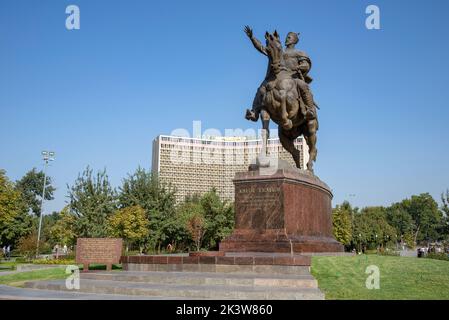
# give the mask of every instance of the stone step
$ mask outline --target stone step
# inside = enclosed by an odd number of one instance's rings
[[[152,284],[133,282],[102,280],[80,279],[80,291],[87,293],[127,295],[146,296],[151,296],[182,297],[188,299],[240,299],[263,300],[268,299],[273,300],[277,299],[288,300],[319,300],[324,299],[324,295],[318,288],[295,288],[275,287],[253,286],[253,287],[222,285],[191,285],[169,284]],[[25,287],[35,289],[66,291],[65,280],[52,280],[50,281],[37,281],[25,283]]]
[[[107,294],[103,294],[85,293],[74,290],[68,291],[62,291],[38,289],[21,288],[3,285],[0,285],[0,300],[165,300],[169,299],[172,300],[182,299],[184,298],[153,296],[142,296]]]
[[[254,275],[244,274],[205,273],[183,272],[137,272],[126,271],[122,272],[101,272],[81,273],[81,279],[99,280],[122,281],[147,283],[156,284],[174,284],[197,285],[217,285],[240,286],[254,286],[277,287],[306,288],[317,288],[317,281],[310,275],[291,275],[269,274],[252,274]]]
[[[304,275],[310,275],[310,266],[273,265],[237,265],[215,264],[153,264],[127,263],[125,270],[128,271],[151,271],[174,272],[202,272],[233,273],[256,274],[281,274]]]

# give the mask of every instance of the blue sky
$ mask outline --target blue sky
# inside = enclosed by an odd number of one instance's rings
[[[56,150],[56,160],[48,170],[57,188],[56,199],[46,204],[46,211],[59,210],[65,205],[68,184],[73,183],[79,173],[88,165],[96,170],[106,168],[114,185],[118,187],[122,178],[140,166],[151,168],[151,140],[159,134],[168,134],[177,127],[192,130],[192,121],[201,120],[203,129],[259,128],[260,124],[247,122],[243,116],[265,74],[267,60],[254,49],[242,30],[245,24],[252,26],[257,37],[263,39],[264,31],[277,29],[283,38],[290,31],[302,32],[298,48],[307,52],[313,60],[312,89],[321,108],[316,174],[334,190],[334,205],[348,199],[357,206],[386,205],[421,192],[429,192],[439,201],[440,194],[449,186],[449,89],[448,1],[365,1],[361,0],[333,1],[157,1],[44,0],[40,1],[0,0],[0,168],[4,168],[11,179],[18,179],[33,167],[42,168],[41,149]],[[78,5],[81,12],[81,30],[68,31],[65,27],[65,7],[70,4]],[[365,8],[370,4],[378,5],[381,13],[381,30],[367,30]]]

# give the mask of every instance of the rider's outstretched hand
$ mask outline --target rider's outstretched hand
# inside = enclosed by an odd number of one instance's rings
[[[251,37],[252,39],[253,33],[252,29],[248,26],[245,26],[244,31],[250,39]]]

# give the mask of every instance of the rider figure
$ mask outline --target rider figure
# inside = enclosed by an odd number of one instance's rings
[[[287,69],[293,72],[292,77],[295,81],[299,92],[305,104],[305,109],[301,108],[301,111],[306,119],[307,120],[311,120],[316,118],[316,109],[312,94],[308,84],[312,82],[312,78],[308,74],[311,68],[311,61],[306,53],[295,49],[295,46],[299,40],[298,34],[290,31],[287,35],[285,42],[286,49],[283,53],[284,64]],[[264,96],[267,90],[266,86],[268,82],[267,83],[268,70],[267,75],[260,87],[259,87],[253,102],[252,110],[247,110],[246,118],[253,121],[257,121],[261,110]],[[255,48],[264,55],[268,55],[266,48],[253,35],[252,29],[247,26],[245,28],[245,32],[252,42]]]

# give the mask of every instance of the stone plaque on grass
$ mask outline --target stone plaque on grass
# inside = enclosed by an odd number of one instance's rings
[[[83,264],[85,271],[88,271],[89,264],[104,264],[107,266],[107,270],[112,270],[112,264],[116,264],[120,263],[120,259],[122,251],[123,242],[121,238],[77,238],[76,259],[76,264]]]

